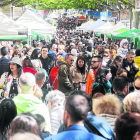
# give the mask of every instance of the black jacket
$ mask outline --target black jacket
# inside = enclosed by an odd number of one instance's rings
[[[9,72],[9,63],[7,62],[11,61],[5,57],[2,57],[0,60],[0,78],[1,76],[4,72]]]
[[[54,62],[51,58],[47,57],[44,59],[42,56],[42,55],[38,58],[40,59],[42,63],[42,66],[47,72],[49,76],[50,72],[54,65]]]

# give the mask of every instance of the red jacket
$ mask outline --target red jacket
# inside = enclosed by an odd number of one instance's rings
[[[35,75],[37,71],[34,69],[30,67],[24,67],[23,70],[24,73],[28,72],[33,74],[34,75]]]

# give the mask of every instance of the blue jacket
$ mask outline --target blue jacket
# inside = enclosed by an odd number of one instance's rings
[[[65,131],[53,136],[51,136],[47,138],[43,139],[46,140],[104,140],[106,139],[95,134],[89,133],[87,129],[85,127],[75,124],[71,126],[66,129]]]

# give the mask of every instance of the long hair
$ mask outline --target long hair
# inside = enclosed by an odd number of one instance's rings
[[[77,58],[76,65],[77,70],[81,72],[81,74],[85,74],[85,70],[86,62],[84,57],[82,56],[80,56]],[[79,67],[78,62],[80,59],[84,61],[84,64],[82,68]]]
[[[29,67],[33,68],[33,66],[31,60],[27,55],[26,57],[23,61],[23,69],[25,67]]]
[[[116,63],[116,61],[122,62],[120,61],[122,61],[122,57],[120,56],[116,56],[116,57],[113,61],[110,66],[113,66],[118,67]]]

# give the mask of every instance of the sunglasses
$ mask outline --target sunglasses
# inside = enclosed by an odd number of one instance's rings
[[[93,63],[100,62],[98,61],[90,61]]]
[[[140,87],[138,87],[134,85],[137,90],[140,90]]]

